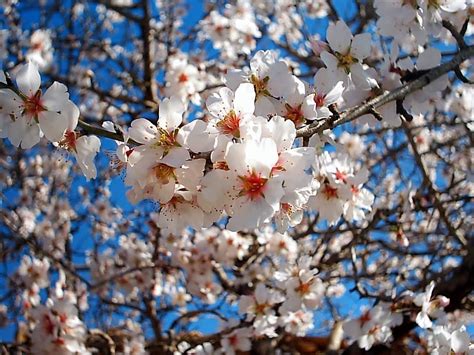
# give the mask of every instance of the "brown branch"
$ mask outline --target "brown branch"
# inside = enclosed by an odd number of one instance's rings
[[[448,229],[450,235],[454,236],[460,244],[466,247],[468,243],[465,237],[460,233],[459,233],[457,228],[453,226],[451,222],[448,217],[446,209],[442,203],[439,198],[439,192],[435,189],[428,172],[426,167],[420,154],[417,149],[417,145],[411,132],[406,122],[402,122],[403,127],[404,129],[410,145],[412,149],[415,160],[422,174],[423,178],[423,182],[427,187],[430,194],[433,200],[433,204],[439,212],[441,220],[442,220]]]
[[[142,0],[142,4],[144,13],[144,17],[140,24],[141,32],[142,30],[143,48],[144,75],[145,95],[145,99],[153,102],[157,102],[157,85],[154,76],[154,64],[152,60],[151,51],[151,44],[153,40],[153,33],[150,26],[151,16],[150,5],[148,0]]]

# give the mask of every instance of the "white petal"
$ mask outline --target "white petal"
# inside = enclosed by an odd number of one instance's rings
[[[20,91],[29,97],[35,94],[39,90],[41,83],[41,79],[36,65],[30,62],[22,66],[18,72],[16,78],[16,82]]]
[[[427,70],[439,65],[441,62],[441,53],[438,49],[431,47],[430,47],[420,54],[417,60],[416,65],[417,69],[420,70]]]
[[[441,9],[442,9],[447,12],[454,12],[461,11],[465,9],[466,9],[466,1],[464,0],[444,0],[440,5]]]
[[[52,142],[59,142],[62,138],[67,129],[69,122],[60,114],[56,112],[44,111],[39,114],[38,117],[39,124],[42,131],[47,139]]]
[[[330,71],[334,71],[337,70],[339,63],[338,59],[332,54],[326,51],[320,54],[322,55],[320,56],[322,60],[326,66]]]
[[[162,157],[162,163],[174,167],[179,167],[184,164],[184,162],[191,158],[190,157],[188,150],[183,147],[176,147],[171,149],[170,149],[168,153]]]
[[[468,351],[470,343],[470,338],[468,333],[464,330],[459,329],[451,334],[451,347],[452,349],[456,354],[461,353]]]
[[[255,105],[255,115],[258,116],[263,116],[267,117],[267,116],[272,114],[276,114],[276,111],[274,106],[270,99],[266,96],[260,95],[257,98]]]
[[[327,30],[327,40],[331,48],[332,49],[342,54],[348,53],[351,43],[352,38],[352,34],[348,26],[342,21],[338,21],[336,24],[332,23],[329,26]]]
[[[286,63],[281,61],[275,63],[270,67],[268,75],[269,77],[267,87],[270,93],[275,97],[280,98],[280,97],[284,98],[288,97],[294,89],[289,83],[293,82],[292,78],[293,78]]]
[[[179,183],[184,186],[190,191],[197,192],[197,189],[200,184],[200,181],[203,175],[204,170],[206,162],[206,159],[195,159],[188,162],[180,168],[176,169],[175,174]]]
[[[214,93],[207,98],[206,104],[207,108],[211,115],[217,118],[222,119],[226,115],[227,115],[232,108],[232,104],[234,96],[234,93],[229,88],[225,87],[219,90],[218,93]]]
[[[282,117],[278,116],[274,116],[267,124],[271,131],[271,137],[275,142],[277,147],[277,151],[280,152],[287,150],[291,148],[296,137],[296,129],[292,121],[286,120]]]
[[[376,82],[374,79],[369,76],[368,71],[363,69],[362,65],[358,63],[354,63],[356,64],[351,65],[350,69],[351,73],[351,78],[355,86],[363,90],[370,90]]]
[[[240,231],[244,229],[252,229],[260,226],[267,220],[273,216],[274,210],[267,202],[264,198],[257,199],[253,201],[249,201],[246,197],[239,197],[234,202],[232,206],[233,213],[226,227],[228,229],[232,231]]]
[[[175,129],[181,124],[182,120],[182,116],[185,110],[184,105],[178,97],[172,97],[169,99],[167,98],[162,101],[159,108],[160,112],[160,116],[158,122],[158,126],[168,131],[171,131]]]
[[[432,322],[429,318],[427,314],[423,312],[419,312],[417,315],[416,319],[416,323],[422,328],[426,329],[431,327],[432,326]]]
[[[38,125],[34,121],[31,125],[26,117],[20,117],[10,124],[8,132],[8,137],[11,143],[16,146],[20,146],[24,149],[28,149],[38,143],[40,139],[40,130]]]
[[[129,131],[130,138],[139,143],[148,144],[153,141],[156,137],[158,131],[155,125],[148,120],[143,118],[139,118],[139,119],[132,121]]]
[[[77,106],[70,100],[68,100],[66,104],[61,110],[61,114],[66,121],[68,122],[67,129],[68,130],[72,131],[77,127],[79,118],[80,112]]]
[[[216,134],[210,134],[208,124],[201,120],[194,120],[181,128],[179,133],[183,135],[183,144],[189,148],[193,152],[198,153],[203,152],[207,152],[211,151],[214,147],[216,142]]]
[[[10,115],[10,114],[18,117],[21,116],[24,106],[24,102],[17,94],[10,90],[0,90],[0,112]]]
[[[343,330],[346,335],[347,335],[352,339],[357,339],[361,337],[363,335],[359,320],[356,319],[345,322],[343,325]]]
[[[254,86],[249,83],[242,83],[238,88],[235,93],[234,104],[235,112],[243,114],[253,114],[255,109],[255,93]]]
[[[366,58],[370,55],[371,47],[371,35],[368,33],[364,33],[355,36],[352,42],[351,49],[351,53],[353,56],[361,61]]]
[[[100,149],[101,143],[99,138],[95,136],[82,136],[77,139],[76,144],[76,158],[79,165],[83,173],[88,180],[91,179],[96,178],[97,174],[96,168],[94,164],[94,159],[96,155]]]
[[[47,90],[41,98],[42,103],[48,110],[53,111],[60,111],[63,106],[68,102],[69,98],[68,90],[65,85],[55,81]]]
[[[335,103],[340,99],[345,88],[344,89],[344,84],[342,81],[338,81],[340,82],[337,82],[334,88],[328,92],[323,103],[327,106],[331,104]]]
[[[236,90],[240,84],[246,81],[247,74],[244,71],[240,70],[229,70],[225,76],[225,82],[227,86],[228,87],[232,90]]]

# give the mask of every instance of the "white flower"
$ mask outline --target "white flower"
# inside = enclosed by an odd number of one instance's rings
[[[99,138],[93,135],[89,136],[78,136],[76,132],[68,129],[65,133],[63,139],[57,144],[61,147],[68,150],[75,157],[78,164],[87,180],[94,179],[97,177],[97,170],[94,163],[95,157],[100,150],[101,142]]]
[[[250,70],[239,70],[229,71],[226,76],[226,84],[231,90],[236,90],[241,83],[246,82],[250,82],[254,87],[256,97],[255,110],[255,115],[265,116],[276,113],[274,104],[276,99],[289,97],[293,90],[293,85],[286,85],[292,82],[292,76],[286,63],[278,60],[274,51],[258,51],[252,59],[250,63]]]
[[[193,103],[198,104],[200,103],[200,97],[199,92],[205,88],[205,81],[204,74],[196,66],[189,64],[185,55],[181,53],[178,54],[169,58],[169,67],[166,73],[166,81],[167,85],[165,91],[167,96],[174,96],[185,103],[189,97]],[[161,106],[160,108],[160,114],[161,112]]]
[[[60,273],[60,279],[57,283],[53,292],[53,296],[47,301],[46,306],[40,305],[32,311],[33,318],[37,321],[32,331],[31,337],[33,354],[47,354],[51,353],[68,355],[71,354],[91,354],[85,347],[86,334],[86,330],[83,323],[79,318],[76,306],[77,301],[75,295],[69,291],[63,291],[64,283],[63,277]]]
[[[227,211],[230,218],[227,228],[234,231],[239,230],[258,227],[270,219],[279,208],[279,202],[284,193],[282,186],[282,178],[278,177],[272,176],[272,171],[278,160],[277,148],[275,143],[272,139],[264,138],[259,142],[251,140],[240,143],[232,144],[228,149],[225,159],[229,168],[230,182],[231,186],[230,199],[227,203]]]
[[[251,348],[252,343],[251,342],[252,332],[250,328],[240,328],[234,330],[230,333],[223,336],[220,342],[222,349],[223,353],[231,355],[235,355],[236,352],[249,351]]]
[[[344,323],[343,326],[344,333],[349,336],[353,340],[357,340],[360,347],[368,350],[376,343],[386,343],[392,335],[391,328],[402,323],[403,319],[402,315],[398,313],[391,313],[388,305],[383,303],[375,306],[363,313],[359,319],[350,320]]]
[[[349,76],[354,85],[364,90],[368,90],[377,84],[367,73],[362,66],[361,62],[370,55],[371,43],[371,37],[369,33],[360,34],[353,37],[350,30],[344,21],[339,21],[335,24],[331,23],[328,28],[327,33],[327,39],[333,53],[325,52],[321,53],[321,58],[331,72],[336,76],[336,80],[340,80],[347,83]]]
[[[126,184],[134,188],[127,193],[133,204],[144,198],[152,198],[163,203],[169,202],[175,191],[175,183],[180,180],[175,175],[180,173],[176,169],[189,169],[183,166],[190,158],[189,152],[185,146],[185,141],[189,139],[190,131],[184,132],[178,128],[182,122],[182,117],[185,107],[177,97],[163,100],[160,106],[160,116],[156,126],[146,119],[141,118],[133,121],[129,130],[130,138],[141,144],[133,149],[133,153],[128,154]]]
[[[24,284],[25,284],[26,288],[30,288],[32,284],[36,284],[40,288],[44,288],[49,286],[49,275],[48,275],[50,264],[48,259],[41,259],[32,258],[28,256],[23,256],[20,266],[18,270],[18,274]]]
[[[459,329],[455,331],[451,334],[451,348],[455,354],[467,354],[471,355],[474,354],[474,346],[471,346],[470,336],[465,327],[464,326]]]
[[[174,193],[169,201],[161,205],[158,221],[158,225],[162,228],[163,235],[180,235],[185,228],[191,227],[197,230],[203,227],[204,223],[204,211],[199,207],[195,201],[195,197],[193,193],[182,189],[182,185],[175,185]]]
[[[314,93],[306,97],[305,101],[307,105],[317,112],[315,117],[319,119],[326,118],[331,116],[331,112],[328,107],[332,104],[337,103],[342,98],[342,94],[345,88],[344,87],[343,81],[334,82],[334,75],[326,68],[319,69],[314,78]]]
[[[443,313],[442,308],[446,307],[449,303],[449,299],[443,296],[439,296],[433,300],[431,300],[433,291],[436,284],[432,281],[426,288],[425,292],[418,294],[414,300],[414,302],[416,305],[421,307],[421,311],[417,315],[416,319],[416,323],[422,328],[431,328],[432,324],[433,324],[429,316],[436,317],[441,316]]]
[[[247,314],[246,321],[253,321],[253,325],[256,333],[258,335],[276,336],[275,329],[278,319],[273,309],[273,305],[280,303],[283,301],[282,295],[275,291],[267,288],[264,284],[260,283],[256,286],[254,295],[250,296],[244,295],[240,297],[239,306],[239,314]]]
[[[41,30],[41,29],[33,32],[30,39],[30,48],[26,55],[27,60],[32,62],[37,65],[40,70],[47,70],[51,65],[53,61],[53,54],[54,50],[52,46],[51,36],[50,31]]]
[[[280,317],[279,322],[285,329],[285,331],[289,333],[294,334],[301,337],[306,335],[308,331],[314,328],[313,319],[313,312],[306,310],[298,310],[294,312],[290,311]]]
[[[4,89],[0,90],[0,111],[5,114],[11,115],[13,121],[9,123],[7,131],[9,140],[16,146],[21,146],[23,148],[30,148],[38,142],[43,133],[50,142],[59,142],[62,138],[68,127],[77,125],[79,114],[78,108],[70,101],[66,86],[57,82],[53,83],[43,95],[40,90],[41,78],[36,66],[30,62],[21,67],[17,74],[16,78],[19,94],[9,89]]]

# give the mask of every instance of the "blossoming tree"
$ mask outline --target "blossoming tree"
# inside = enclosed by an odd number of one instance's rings
[[[221,1],[105,0],[31,1],[3,0],[0,12],[0,232],[0,352],[22,354],[472,354],[474,285],[473,164],[474,91],[472,77],[474,2],[470,0],[252,0]]]

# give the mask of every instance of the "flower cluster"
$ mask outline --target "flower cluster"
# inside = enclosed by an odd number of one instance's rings
[[[17,345],[35,354],[117,353],[238,354],[247,352],[350,353],[358,347],[375,352],[395,344],[399,350],[438,354],[471,354],[474,350],[470,339],[469,276],[472,271],[471,231],[473,96],[471,78],[473,0],[395,0],[349,1],[360,13],[349,19],[336,2],[321,0],[237,0],[232,2],[152,1],[113,0],[100,3],[78,1],[70,8],[43,0],[40,12],[41,24],[25,27],[16,10],[28,12],[30,7],[13,0],[6,0],[0,18],[10,29],[0,31],[0,60],[6,71],[0,71],[0,137],[11,142],[0,146],[0,203],[1,255],[7,261],[0,277],[8,290],[0,295],[0,326],[17,323]],[[43,23],[50,12],[68,19],[57,30],[48,29]],[[216,333],[203,335],[203,320],[212,322]],[[111,169],[104,169],[103,149],[111,161]],[[75,158],[76,166],[61,155],[66,151]],[[88,181],[75,179],[79,168]],[[354,306],[350,303],[355,297],[365,299]],[[53,83],[43,88],[42,79]]]
[[[160,202],[159,225],[165,233],[177,235],[188,226],[199,229],[228,216],[227,229],[234,231],[259,228],[275,219],[283,230],[300,222],[303,210],[311,206],[331,223],[335,223],[343,213],[348,220],[363,220],[365,210],[370,210],[373,199],[373,195],[361,186],[367,181],[367,173],[362,170],[355,175],[351,161],[346,157],[332,159],[327,153],[318,157],[316,147],[304,147],[296,138],[296,127],[320,116],[327,117],[328,107],[340,98],[343,87],[340,81],[332,91],[327,82],[328,74],[318,73],[316,80],[322,84],[316,94],[291,73],[286,63],[277,59],[274,53],[261,51],[252,59],[250,69],[228,73],[227,85],[208,97],[206,105],[211,118],[206,122],[198,120],[182,125],[182,118],[185,107],[179,98],[164,99],[160,106],[160,116],[156,125],[146,119],[139,119],[132,122],[128,135],[140,145],[127,149],[124,158],[127,164],[126,184],[133,188],[127,193],[131,201],[136,202],[146,198]],[[206,165],[205,155],[209,156],[211,165]]]
[[[75,132],[80,114],[78,108],[69,98],[69,94],[66,86],[58,82],[54,82],[43,94],[40,88],[41,84],[41,78],[36,65],[31,61],[19,68],[15,76],[16,87],[8,87],[4,73],[0,73],[0,84],[4,84],[4,88],[0,89],[0,137],[8,138],[13,145],[28,149],[37,144],[43,136],[56,145],[69,151],[74,155],[85,176],[89,179],[96,177],[97,173],[93,160],[100,148],[100,140],[95,136],[80,136]]]

